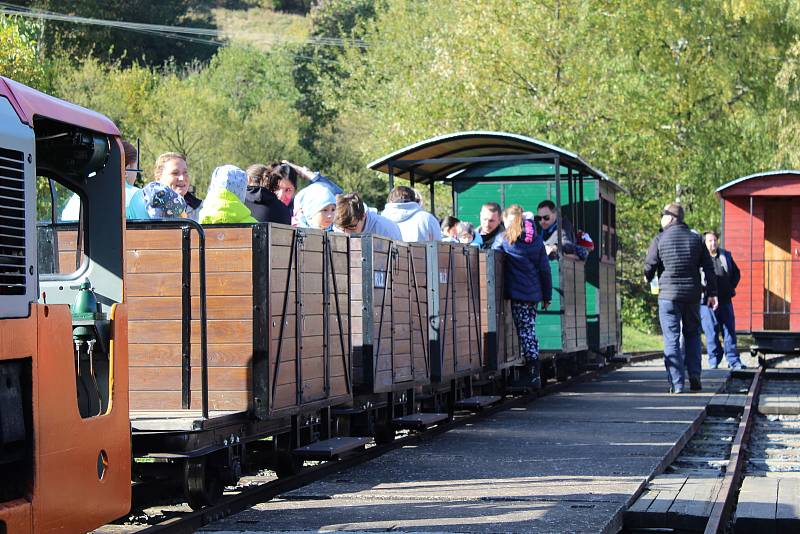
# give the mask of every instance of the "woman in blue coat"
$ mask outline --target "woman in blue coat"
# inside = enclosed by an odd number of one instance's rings
[[[550,303],[552,294],[552,277],[549,263],[541,235],[537,233],[533,222],[523,217],[523,209],[518,205],[512,205],[503,212],[504,232],[495,239],[492,248],[505,252],[505,298],[511,299],[513,320],[518,333],[522,353],[531,370],[531,384],[535,390],[541,387],[538,339],[536,335],[536,305],[541,302],[542,310],[546,310]]]

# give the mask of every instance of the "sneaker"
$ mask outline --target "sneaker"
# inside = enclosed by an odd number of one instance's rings
[[[738,362],[731,367],[732,370],[740,370],[747,369],[747,366],[744,364],[740,362]]]
[[[690,383],[690,390],[693,391],[698,391],[702,390],[702,385],[700,377],[689,377]]]
[[[671,386],[669,389],[669,393],[674,394],[681,394],[684,392],[683,387],[677,386]]]

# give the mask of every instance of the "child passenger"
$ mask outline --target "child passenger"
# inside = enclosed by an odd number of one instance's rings
[[[468,222],[459,222],[456,228],[459,243],[465,244],[469,244],[473,246],[480,247],[483,242],[478,232],[476,232],[474,226]]]
[[[180,218],[185,217],[186,206],[184,198],[178,193],[169,187],[159,182],[150,182],[141,190],[141,196],[147,215],[150,219],[163,219]]]
[[[204,224],[227,223],[257,223],[256,219],[252,217],[251,212],[244,203],[247,184],[247,176],[243,170],[233,165],[222,165],[213,171],[208,191],[199,215],[199,223]]]
[[[442,241],[447,242],[457,242],[458,231],[457,226],[460,222],[460,220],[453,216],[448,215],[443,218],[440,225],[442,236]]]
[[[298,195],[295,199],[295,213],[299,215],[297,227],[302,228],[309,228],[325,230],[330,230],[333,224],[336,207],[336,198],[333,192],[329,188],[319,184],[312,184],[301,191],[303,195]]]
[[[396,240],[403,240],[400,230],[396,223],[387,219],[376,212],[368,209],[361,198],[357,193],[349,193],[336,196],[336,207],[334,224],[336,230],[349,234],[356,233],[377,235]]]
[[[518,205],[512,205],[503,212],[503,222],[506,230],[494,240],[492,248],[502,250],[505,254],[504,271],[505,298],[511,299],[513,321],[518,333],[521,352],[527,361],[530,372],[531,385],[535,390],[541,387],[538,337],[536,333],[536,306],[541,303],[542,310],[546,310],[550,304],[552,291],[552,274],[542,238],[537,231],[533,222],[524,218],[522,208]]]

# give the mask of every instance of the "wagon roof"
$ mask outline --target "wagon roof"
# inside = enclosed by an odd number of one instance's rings
[[[723,185],[716,189],[717,196],[725,196],[726,191],[731,188],[746,181],[764,178],[782,176],[784,175],[797,176],[800,181],[800,170],[778,170],[774,171],[770,171],[753,174],[738,178]]]
[[[0,76],[0,97],[7,98],[17,113],[21,121],[33,127],[33,120],[35,116],[39,116],[106,134],[119,136],[120,132],[114,123],[104,115],[96,112],[51,96],[2,76]]]
[[[618,189],[625,189],[600,171],[591,166],[575,153],[530,137],[504,132],[482,131],[465,131],[431,138],[408,146],[376,160],[368,164],[368,168],[389,174],[390,170],[397,177],[410,179],[413,171],[415,181],[426,184],[438,181],[457,182],[464,170],[488,163],[519,163],[539,161],[550,164],[556,156],[561,164],[572,169],[608,182]]]

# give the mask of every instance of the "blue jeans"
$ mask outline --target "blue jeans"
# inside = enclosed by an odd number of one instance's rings
[[[701,357],[700,308],[699,302],[684,302],[659,299],[658,304],[659,318],[664,340],[665,365],[670,383],[674,387],[683,389],[685,380],[684,367],[688,372],[690,377],[700,377],[702,368]],[[681,332],[684,338],[685,348],[681,351]]]
[[[735,331],[735,320],[732,302],[728,301],[720,301],[716,310],[712,310],[707,306],[701,305],[701,318],[702,326],[706,339],[709,364],[713,367],[719,366],[724,352],[728,365],[731,368],[742,364],[736,347],[737,341]],[[723,346],[720,346],[719,333],[721,329],[723,334]]]

